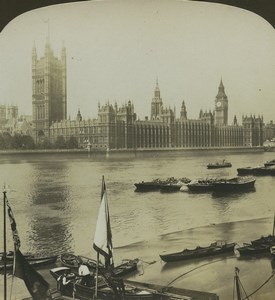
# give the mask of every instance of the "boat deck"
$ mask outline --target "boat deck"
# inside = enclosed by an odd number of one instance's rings
[[[191,290],[190,289],[178,288],[171,286],[165,286],[153,284],[138,282],[129,280],[125,280],[125,283],[134,286],[139,287],[143,289],[154,290],[164,293],[164,291],[168,295],[174,296],[175,298],[180,296],[180,299],[193,300],[219,300],[219,299],[218,295],[213,293],[201,291]]]

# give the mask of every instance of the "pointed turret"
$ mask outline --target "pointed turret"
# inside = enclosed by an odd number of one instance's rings
[[[228,121],[228,101],[227,96],[225,93],[225,91],[222,79],[221,78],[220,84],[218,89],[218,93],[215,100],[215,121],[216,125],[227,125]]]
[[[156,80],[156,85],[154,95],[155,98],[160,98],[160,91],[158,81],[158,77]]]
[[[220,84],[218,90],[217,98],[218,97],[224,97],[225,96],[226,98],[225,91],[222,79],[221,78]]]
[[[152,120],[159,119],[162,112],[163,106],[162,100],[160,96],[160,91],[158,81],[158,77],[156,80],[156,85],[154,93],[154,98],[152,99],[151,106],[151,118]]]
[[[185,102],[183,99],[182,103],[180,115],[180,119],[183,120],[187,120],[187,112]]]
[[[82,121],[82,116],[80,112],[80,109],[78,109],[78,111],[76,119],[78,121]]]

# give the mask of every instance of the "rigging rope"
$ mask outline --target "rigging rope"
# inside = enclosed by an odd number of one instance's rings
[[[214,263],[225,260],[223,259],[220,259],[210,262],[204,264],[190,270],[180,275],[167,284],[167,287],[173,283],[180,278],[186,275],[191,272],[196,270],[200,268],[211,264]],[[229,257],[228,259],[236,258],[234,255],[233,257]]]
[[[275,272],[273,271],[270,277],[261,285],[253,292],[249,295],[242,299],[243,300],[249,299],[249,297],[250,297],[258,291],[266,284],[268,283],[275,274]]]

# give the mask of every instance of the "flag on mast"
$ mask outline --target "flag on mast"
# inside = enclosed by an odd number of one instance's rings
[[[113,266],[114,262],[113,261],[113,252],[112,237],[110,221],[109,210],[108,205],[106,187],[104,177],[102,179],[101,200],[100,207],[97,220],[95,234],[94,238],[93,247],[98,253],[104,256],[105,260],[105,267]]]
[[[29,292],[34,300],[43,300],[50,299],[49,296],[50,295],[49,288],[50,287],[47,281],[31,266],[22,254],[19,248],[21,244],[13,212],[9,203],[8,199],[6,197],[6,203],[12,232],[15,250],[13,275],[24,280],[26,286]]]
[[[8,214],[10,222],[13,238],[15,249],[16,250],[18,250],[19,249],[21,244],[19,236],[17,229],[17,226],[14,217],[13,212],[10,205],[8,200],[6,196],[6,202]]]

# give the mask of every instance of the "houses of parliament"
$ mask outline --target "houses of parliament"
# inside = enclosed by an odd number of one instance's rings
[[[38,58],[35,46],[32,51],[32,118],[33,136],[36,142],[43,138],[48,138],[53,144],[59,136],[63,136],[66,141],[72,136],[76,138],[80,147],[88,147],[93,150],[132,149],[136,150],[155,149],[207,148],[228,147],[249,147],[262,146],[264,138],[264,128],[263,117],[249,116],[243,116],[239,125],[235,116],[232,125],[228,125],[228,111],[229,103],[222,80],[219,84],[217,94],[214,100],[214,110],[206,112],[200,111],[197,119],[189,119],[185,102],[182,101],[179,117],[176,115],[176,111],[164,105],[157,80],[151,102],[151,115],[143,120],[139,120],[134,110],[134,104],[130,101],[120,106],[108,103],[103,105],[98,105],[98,116],[94,119],[83,120],[79,109],[75,120],[67,119],[67,79],[66,48],[62,46],[60,59],[55,56],[47,39],[44,53],[44,57]]]

